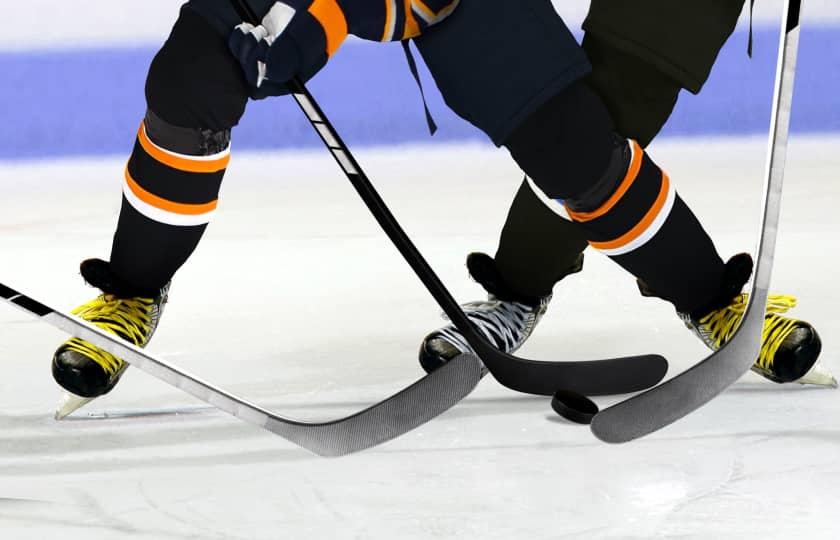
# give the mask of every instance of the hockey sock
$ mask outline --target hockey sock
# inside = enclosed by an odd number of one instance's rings
[[[122,207],[112,249],[111,268],[123,280],[146,292],[156,292],[169,281],[194,250],[215,210],[219,189],[229,158],[230,132],[244,113],[249,91],[238,63],[229,52],[226,38],[186,4],[182,9],[169,37],[151,64],[145,87],[148,111],[139,131],[125,174]]]
[[[583,84],[576,84],[552,99],[526,121],[505,143],[520,166],[549,198],[562,201],[592,247],[607,255],[642,281],[659,296],[670,301],[682,312],[690,312],[718,294],[725,266],[711,240],[689,209],[676,193],[667,175],[656,166],[636,142],[621,140],[613,134],[614,125],[601,100]]]
[[[659,296],[672,302],[680,312],[689,312],[708,302],[719,293],[725,268],[711,240],[689,208],[677,194],[667,174],[658,167],[635,141],[630,141],[622,152],[628,159],[629,165],[622,179],[597,195],[598,185],[583,199],[566,201],[570,217],[582,228],[592,247],[611,258],[642,281]]]
[[[512,204],[499,241],[499,247],[495,257],[497,267],[511,287],[525,295],[544,296],[551,292],[555,284],[567,274],[566,269],[572,267],[588,244],[579,227],[557,215],[552,209],[553,205],[546,206],[527,180],[521,186]],[[592,64],[592,71],[585,82],[601,98],[615,123],[615,131],[623,136],[635,139],[642,147],[646,147],[666,122],[672,111],[681,88],[680,84],[652,64],[611,44],[597,35],[587,32],[582,45]]]
[[[216,209],[219,188],[230,157],[229,132],[209,133],[171,126],[149,111],[139,130],[133,151],[125,170],[121,212],[112,247],[111,262],[113,271],[127,282],[146,292],[159,290],[168,281],[193,252]]]
[[[589,243],[578,226],[559,216],[535,194],[529,182],[525,180],[517,193],[500,237],[499,246],[494,258],[496,267],[509,287],[520,296],[540,298],[551,294],[554,285],[565,276],[578,270],[582,261],[582,253]]]

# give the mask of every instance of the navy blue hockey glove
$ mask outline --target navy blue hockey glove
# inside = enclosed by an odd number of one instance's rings
[[[295,77],[299,77],[305,82],[317,73],[328,61],[327,35],[324,27],[308,9],[313,0],[285,0],[274,4],[259,26],[243,23],[235,28],[229,39],[229,48],[242,66],[247,80],[252,89],[251,95],[255,100],[275,95],[284,95],[289,93],[288,83]]]

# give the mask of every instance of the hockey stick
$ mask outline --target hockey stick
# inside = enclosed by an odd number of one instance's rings
[[[426,376],[394,395],[360,412],[340,419],[313,423],[298,421],[282,417],[224,391],[83,320],[57,311],[0,283],[0,296],[9,303],[72,335],[85,340],[123,359],[151,375],[200,399],[215,407],[247,422],[263,428],[320,456],[342,456],[375,446],[397,437],[435,418],[459,402],[475,388],[481,377],[481,364],[474,355],[461,354],[440,369]]]
[[[595,416],[591,424],[591,431],[602,441],[614,443],[627,442],[656,431],[687,415],[708,402],[736,381],[750,369],[760,351],[764,318],[775,248],[780,209],[799,36],[801,0],[787,0],[785,4],[776,76],[762,214],[754,277],[748,304],[736,334],[721,348],[690,369],[657,387],[606,409]]]
[[[667,371],[667,361],[661,355],[643,355],[592,361],[572,362],[547,362],[524,359],[499,351],[474,327],[458,304],[402,228],[304,84],[297,78],[289,84],[292,95],[314,128],[381,227],[450,319],[493,375],[502,385],[520,392],[552,396],[560,387],[589,395],[607,395],[633,392],[649,388],[661,381]],[[234,0],[234,6],[242,19],[255,25],[259,24],[259,19],[245,0]]]

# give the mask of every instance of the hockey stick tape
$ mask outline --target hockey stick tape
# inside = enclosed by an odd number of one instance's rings
[[[564,390],[558,390],[552,398],[551,405],[554,411],[564,418],[572,422],[583,424],[590,424],[592,419],[599,411],[598,405],[585,396],[575,392]]]

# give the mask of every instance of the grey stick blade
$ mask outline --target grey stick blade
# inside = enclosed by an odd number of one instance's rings
[[[762,214],[755,270],[750,298],[739,329],[727,344],[695,366],[655,388],[606,409],[594,416],[590,430],[601,440],[612,443],[627,442],[656,431],[693,412],[722,392],[749,370],[759,353],[767,298],[774,256],[779,217],[799,35],[800,0],[790,0],[786,3],[782,26],[782,34],[778,60]]]
[[[59,312],[0,283],[0,297],[19,308],[72,335],[85,340],[123,359],[132,365],[169,384],[247,422],[266,429],[320,456],[341,456],[369,448],[388,441],[417,427],[441,414],[456,404],[473,390],[481,379],[481,363],[475,355],[462,354],[437,370],[394,395],[358,413],[340,419],[322,422],[303,422],[283,417],[244,400],[194,376],[169,363],[82,320]]]
[[[460,354],[427,376],[391,397],[365,410],[341,420],[315,425],[291,425],[274,417],[270,418],[265,428],[292,441],[322,456],[339,456],[363,450],[383,443],[399,436],[433,419],[459,402],[473,390],[481,377],[481,364],[476,356],[469,354]]]
[[[745,317],[735,337],[725,346],[688,370],[658,386],[602,411],[595,415],[590,426],[593,433],[602,441],[612,443],[627,442],[654,432],[684,417],[716,397],[750,369],[758,353],[763,325],[762,306],[766,305],[767,293],[765,288],[764,293],[753,291],[750,303],[755,303],[752,317]]]

